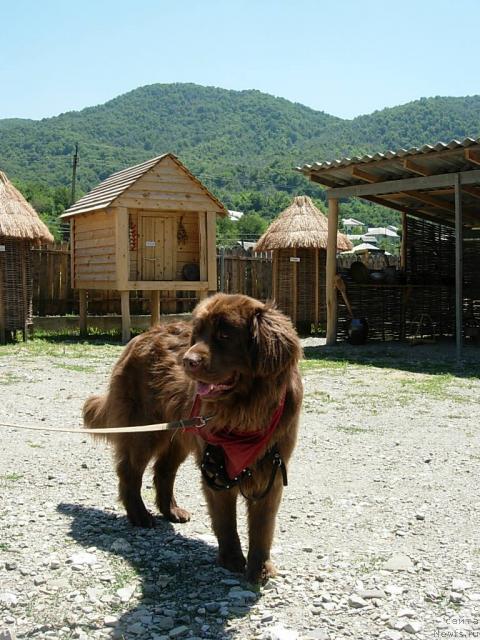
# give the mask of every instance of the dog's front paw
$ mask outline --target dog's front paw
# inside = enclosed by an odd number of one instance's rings
[[[219,550],[218,561],[219,565],[233,573],[243,573],[245,570],[246,560],[241,551],[239,552],[226,551],[220,552]]]
[[[170,522],[179,523],[183,523],[188,522],[191,518],[191,514],[186,510],[182,508],[178,507],[172,507],[169,512],[164,515]]]
[[[155,528],[155,521],[154,517],[150,512],[145,509],[142,510],[138,510],[127,512],[128,519],[132,525],[136,527],[147,528]]]
[[[268,579],[277,576],[277,571],[275,565],[270,559],[260,564],[257,562],[248,564],[246,571],[246,580],[250,583],[256,585],[260,584],[265,585]]]

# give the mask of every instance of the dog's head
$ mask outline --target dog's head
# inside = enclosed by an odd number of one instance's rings
[[[186,373],[196,381],[199,395],[207,399],[225,398],[236,392],[248,392],[259,378],[270,378],[275,379],[296,364],[301,355],[301,347],[296,333],[289,319],[273,306],[242,295],[218,294],[199,303],[193,314],[193,328],[191,345],[185,354],[183,362]]]

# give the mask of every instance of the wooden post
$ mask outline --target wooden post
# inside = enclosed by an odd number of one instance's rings
[[[296,325],[297,321],[297,262],[293,260],[292,279],[293,279],[292,284],[292,299],[293,297],[292,316],[293,324]],[[297,254],[296,247],[293,250],[293,257],[296,258]]]
[[[272,298],[275,302],[278,298],[278,250],[272,250]]]
[[[402,214],[402,231],[401,248],[400,265],[401,269],[406,270],[407,264],[407,222],[408,220],[407,215],[404,211]]]
[[[320,286],[319,269],[319,249],[315,247],[315,300],[314,319],[315,329],[317,332],[319,321],[319,307],[320,299],[319,290]]]
[[[130,311],[130,307],[129,290],[120,292],[121,298],[121,304],[122,326],[122,343],[125,344],[130,340],[131,324]]]
[[[76,246],[75,227],[75,221],[73,216],[70,220],[70,285],[72,289],[76,289],[75,280],[75,250]]]
[[[205,282],[208,278],[208,270],[207,239],[206,216],[205,212],[199,212],[198,216],[199,226],[199,257],[200,279],[201,282]],[[208,297],[208,291],[202,289],[198,291],[198,296],[200,301]]]
[[[336,267],[337,234],[338,220],[338,199],[328,199],[328,231],[326,267],[326,294],[327,316],[327,326],[326,345],[334,345],[336,341],[337,329],[337,294],[335,285]]]
[[[125,207],[118,207],[114,210],[115,220],[115,236],[117,289],[121,291],[128,288],[129,272],[129,248],[128,209]]]
[[[198,215],[199,227],[199,258],[200,280],[205,282],[208,278],[207,263],[207,241],[206,226],[205,213],[200,211]]]
[[[461,360],[463,344],[463,249],[462,204],[462,199],[460,175],[457,172],[454,183],[455,189],[455,295],[456,317],[456,354],[457,362]]]
[[[225,292],[225,248],[221,246],[220,251],[220,290],[221,292]]]
[[[150,325],[154,326],[159,323],[160,315],[160,290],[151,290],[151,312]]]
[[[5,318],[5,307],[3,297],[4,294],[3,277],[2,271],[0,269],[0,275],[2,278],[0,281],[0,344],[6,344]]]
[[[216,213],[205,213],[206,218],[207,252],[207,276],[209,293],[212,294],[216,293],[218,288],[217,281],[217,267],[216,244]]]
[[[87,320],[88,312],[88,305],[87,290],[83,289],[79,289],[79,321],[80,337],[86,337],[88,332]]]

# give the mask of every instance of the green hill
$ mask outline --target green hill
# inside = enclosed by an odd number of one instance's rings
[[[75,142],[79,143],[78,193],[85,192],[114,171],[168,151],[175,153],[229,208],[258,213],[267,219],[276,215],[296,193],[306,193],[322,200],[321,190],[293,170],[296,165],[342,156],[480,135],[480,96],[456,98],[429,98],[348,120],[341,119],[258,91],[233,91],[190,84],[156,84],[139,88],[101,105],[37,121],[16,119],[0,120],[0,166],[18,185],[37,208],[51,218],[59,213],[68,202],[72,155]],[[391,211],[358,203],[351,209],[367,223],[376,224],[397,219]]]

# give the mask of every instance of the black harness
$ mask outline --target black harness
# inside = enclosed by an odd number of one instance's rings
[[[272,448],[268,450],[259,463],[270,462],[272,466],[270,477],[266,487],[260,494],[246,495],[242,487],[242,483],[253,476],[253,471],[248,467],[243,470],[239,475],[232,479],[227,474],[225,463],[225,456],[222,447],[214,445],[207,444],[202,458],[201,469],[202,475],[209,487],[216,491],[227,490],[237,486],[245,499],[254,501],[264,499],[270,491],[274,483],[277,472],[279,468],[282,474],[283,486],[287,486],[288,482],[286,465],[281,456],[276,443]]]

